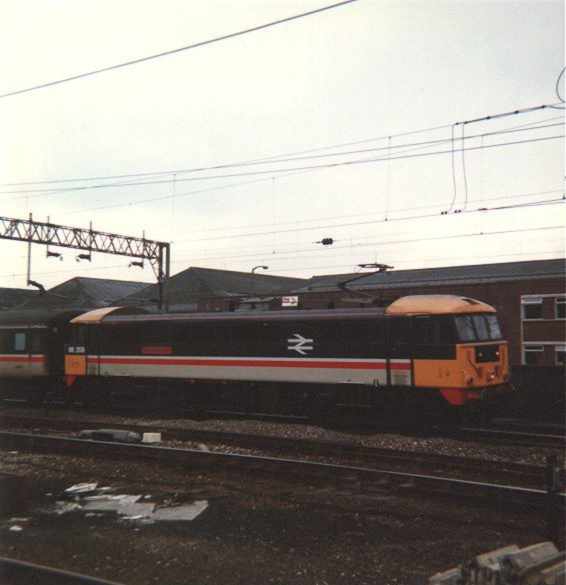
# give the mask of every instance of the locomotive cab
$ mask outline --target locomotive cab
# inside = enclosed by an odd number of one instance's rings
[[[461,406],[471,401],[494,396],[509,389],[508,343],[503,340],[495,309],[483,302],[468,298],[449,295],[405,296],[389,306],[386,312],[390,315],[410,317],[412,321],[413,358],[414,384],[422,388],[435,388],[451,406]]]

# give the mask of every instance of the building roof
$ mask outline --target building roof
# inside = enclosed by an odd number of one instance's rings
[[[299,286],[303,286],[307,281],[306,279],[294,278],[262,274],[252,274],[248,272],[243,272],[196,267],[191,267],[169,278],[167,285],[167,295],[170,307],[189,307],[198,300],[221,297],[256,295],[263,295],[284,294]],[[142,290],[134,293],[120,300],[120,304],[142,304],[158,298],[158,285],[151,285]]]
[[[94,308],[105,307],[115,303],[117,299],[148,287],[147,283],[80,277],[76,277],[52,288],[41,294],[18,305],[18,309],[29,309],[48,308],[52,309],[73,308]]]
[[[22,289],[16,288],[0,288],[0,310],[8,309],[12,307],[16,306],[38,294],[37,290]]]
[[[559,259],[456,266],[406,270],[397,270],[368,274],[348,284],[348,288],[352,290],[358,290],[432,286],[459,284],[470,284],[556,277],[566,279],[566,258]],[[356,276],[348,274],[319,277],[313,277],[306,286],[295,290],[294,293],[322,292],[337,291],[338,284]]]

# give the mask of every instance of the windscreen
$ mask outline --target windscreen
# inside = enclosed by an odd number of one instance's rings
[[[501,330],[496,315],[492,314],[477,314],[475,315],[467,315],[455,317],[455,322],[459,341],[465,342],[498,340],[502,339]]]

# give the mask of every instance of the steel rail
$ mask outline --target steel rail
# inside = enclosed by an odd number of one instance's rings
[[[189,465],[191,469],[204,467],[215,471],[228,470],[249,474],[251,470],[272,474],[290,476],[298,481],[330,479],[334,482],[361,483],[365,488],[373,486],[383,489],[383,479],[399,482],[401,487],[435,492],[450,496],[470,498],[495,498],[498,504],[540,507],[545,505],[547,494],[546,490],[458,479],[431,475],[309,461],[294,459],[219,453],[199,450],[129,444],[0,431],[0,448],[11,450],[20,450],[55,453],[63,455],[94,456],[143,461],[156,461],[163,464]],[[557,494],[561,507],[566,501],[566,492]]]
[[[553,448],[562,448],[566,447],[566,435],[562,434],[533,433],[529,432],[493,428],[471,427],[461,427],[456,430],[455,435],[462,438],[468,438],[472,440],[479,438],[487,439],[494,441],[508,444],[528,446],[543,446]]]
[[[345,456],[374,463],[392,462],[397,464],[402,463],[418,466],[424,465],[447,468],[459,468],[466,471],[497,472],[516,475],[523,479],[544,482],[544,466],[502,461],[494,461],[475,458],[365,446],[356,441],[337,441],[282,437],[270,435],[195,429],[188,429],[139,424],[109,423],[98,420],[74,420],[51,417],[28,417],[13,415],[1,415],[0,422],[13,427],[73,431],[98,429],[102,427],[139,432],[161,432],[166,440],[188,441],[236,446],[248,448],[272,450],[278,452],[312,454],[317,456],[338,457]]]
[[[120,583],[78,573],[5,557],[0,557],[0,582],[7,585],[11,583],[15,585],[25,583],[36,585],[124,585]]]

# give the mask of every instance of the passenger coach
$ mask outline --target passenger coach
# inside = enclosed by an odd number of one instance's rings
[[[47,392],[62,384],[64,372],[64,345],[69,333],[69,320],[80,314],[80,310],[9,310],[0,312],[0,398],[29,398],[41,402]]]
[[[309,409],[309,413],[338,405],[375,406],[386,400],[430,401],[460,407],[506,389],[509,377],[507,343],[503,339],[494,308],[474,299],[449,295],[405,296],[383,309],[287,311],[238,313],[163,314],[122,314],[132,309],[110,308],[98,309],[76,317],[71,321],[72,335],[66,350],[65,371],[69,391],[104,400],[119,394],[155,398],[165,394],[176,397],[187,405],[209,405],[280,411]]]

